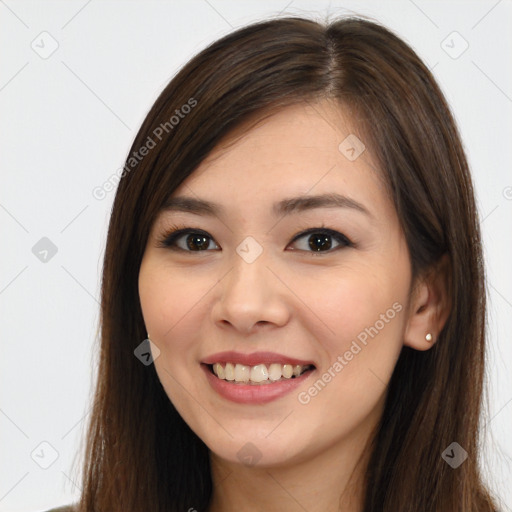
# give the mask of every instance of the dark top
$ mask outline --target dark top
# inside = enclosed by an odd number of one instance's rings
[[[62,506],[46,511],[47,512],[74,512],[73,506],[71,505],[65,505],[67,506]]]

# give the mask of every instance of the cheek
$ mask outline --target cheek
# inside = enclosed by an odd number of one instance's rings
[[[391,375],[402,347],[403,332],[405,327],[405,309],[407,297],[406,280],[391,280],[385,272],[375,273],[375,265],[371,268],[361,269],[346,273],[344,278],[324,289],[323,297],[316,293],[316,304],[321,304],[322,320],[329,326],[330,334],[322,338],[320,343],[324,358],[322,362],[322,372],[328,372],[324,380],[336,382],[332,387],[331,391],[342,388],[350,393],[351,402],[368,399],[370,388],[379,393],[388,381]]]
[[[365,333],[366,329],[375,325],[379,331],[391,331],[388,326],[392,324],[400,326],[402,317],[396,313],[403,308],[406,297],[407,288],[398,282],[393,283],[385,273],[376,273],[374,267],[372,268],[344,271],[343,276],[335,282],[326,283],[314,293],[313,302],[319,310],[326,325],[330,327],[329,345],[335,347],[339,344],[336,340],[354,339],[360,333]],[[397,323],[396,318],[401,318]]]
[[[196,365],[199,358],[194,340],[197,336],[199,321],[198,315],[204,314],[202,299],[215,282],[212,278],[196,279],[188,271],[170,270],[164,264],[154,261],[142,263],[139,278],[139,293],[144,322],[152,340],[160,350],[160,354],[154,361],[155,369],[168,397],[184,418],[189,419],[194,408],[190,396],[199,396],[199,392],[195,389],[196,381],[190,378],[190,365]]]
[[[139,295],[145,324],[152,338],[159,343],[160,350],[168,350],[172,349],[175,355],[186,349],[197,332],[197,323],[190,320],[200,311],[205,298],[208,292],[216,282],[211,276],[204,275],[199,279],[194,277],[189,270],[174,269],[171,271],[163,265],[153,264],[146,266],[143,262],[139,276]]]
[[[405,319],[404,315],[407,297],[407,276],[390,278],[391,273],[378,270],[376,264],[366,267],[352,268],[350,272],[343,272],[344,277],[324,288],[323,298],[315,291],[317,304],[321,304],[322,318],[333,332],[322,338],[321,345],[324,356],[318,377],[299,398],[309,412],[321,415],[328,414],[330,419],[328,424],[336,428],[347,423],[347,418],[351,417],[353,421],[361,421],[376,406],[385,391],[401,350]]]

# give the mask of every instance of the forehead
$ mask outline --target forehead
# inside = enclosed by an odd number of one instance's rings
[[[200,167],[204,169],[218,160],[225,161],[234,161],[238,158],[245,159],[249,156],[253,160],[263,164],[283,160],[299,160],[298,155],[315,157],[319,152],[336,157],[341,155],[339,145],[350,135],[354,141],[356,130],[353,122],[344,112],[341,106],[328,100],[314,102],[308,101],[283,108],[274,113],[270,112],[258,115],[246,121],[225,136]],[[361,135],[357,138],[361,140]]]
[[[288,107],[258,120],[251,120],[230,133],[183,183],[173,192],[172,197],[198,195],[213,202],[248,208],[252,205],[274,204],[285,197],[302,195],[335,193],[348,195],[356,201],[384,205],[389,202],[382,180],[382,174],[375,165],[362,136],[340,106],[326,100],[314,102],[306,102]]]

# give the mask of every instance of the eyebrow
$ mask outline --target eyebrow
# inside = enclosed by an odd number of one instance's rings
[[[355,200],[346,196],[335,193],[328,194],[299,196],[285,199],[278,202],[274,203],[273,208],[274,215],[279,216],[284,216],[318,208],[350,208],[372,217],[367,208]],[[185,196],[169,197],[163,207],[162,211],[179,211],[208,216],[214,216],[219,217],[225,213],[225,209],[220,204],[192,197]]]

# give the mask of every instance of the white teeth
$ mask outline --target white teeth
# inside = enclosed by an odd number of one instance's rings
[[[270,364],[269,369],[269,379],[272,381],[276,381],[280,379],[282,375],[282,370],[281,372],[282,366],[278,364],[273,363],[275,364]]]
[[[235,379],[236,382],[249,382],[250,378],[251,371],[251,367],[239,364],[236,364],[234,371]]]
[[[268,379],[268,373],[267,368],[264,364],[260,364],[251,368],[250,375],[250,380],[253,382],[262,382]]]
[[[220,363],[215,363],[212,365],[213,373],[220,379],[242,383],[269,384],[284,379],[289,379],[293,377],[298,377],[306,370],[312,368],[308,365],[304,366],[300,365],[284,364],[273,363],[269,365],[261,364],[250,366],[240,364],[226,363],[224,366]]]
[[[234,365],[231,363],[227,363],[225,366],[224,370],[225,374],[225,380],[232,381],[236,380],[235,379]]]
[[[293,374],[293,366],[288,364],[284,364],[282,368],[282,373],[283,377],[287,378],[291,378],[291,377]]]
[[[213,366],[214,373],[220,378],[223,379],[225,379],[225,373],[224,369],[220,363],[215,363]]]

